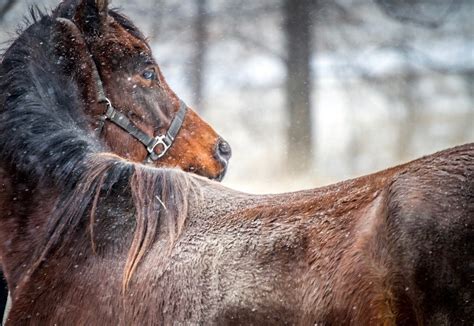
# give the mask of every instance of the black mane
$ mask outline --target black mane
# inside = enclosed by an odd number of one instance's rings
[[[59,17],[71,19],[78,0],[66,0],[50,16],[35,6],[30,7],[30,16],[25,18],[25,23],[30,24],[4,53],[0,68],[0,134],[0,149],[1,161],[7,162],[20,171],[26,172],[28,176],[35,179],[43,176],[58,177],[59,184],[65,181],[75,182],[79,162],[88,154],[106,151],[105,145],[100,142],[87,123],[83,113],[84,109],[77,84],[72,78],[63,73],[61,64],[62,58],[55,53],[54,35],[55,19]],[[145,41],[145,37],[132,22],[115,10],[110,10],[109,14],[120,24],[134,36]]]
[[[50,16],[43,15],[18,38],[5,53],[0,68],[0,89],[2,89],[0,124],[0,150],[2,161],[8,165],[36,180],[47,177],[62,185],[65,181],[74,183],[80,174],[77,170],[86,155],[99,152],[104,148],[93,135],[86,122],[77,86],[72,79],[61,71],[60,57],[55,54],[52,38],[54,31],[54,22]]]

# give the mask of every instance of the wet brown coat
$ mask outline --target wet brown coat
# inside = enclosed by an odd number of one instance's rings
[[[66,240],[64,249],[51,257],[25,288],[14,292],[14,305],[10,317],[13,323],[27,320],[34,324],[59,323],[123,325],[192,324],[255,324],[343,325],[468,324],[472,319],[473,305],[470,299],[474,292],[469,278],[472,272],[474,207],[474,145],[470,144],[435,154],[407,164],[364,177],[317,189],[278,195],[256,196],[239,193],[215,183],[179,173],[172,177],[177,181],[187,179],[193,190],[201,193],[189,197],[189,206],[184,227],[168,252],[168,231],[162,230],[136,270],[126,291],[122,292],[123,271],[134,228],[134,223],[126,200],[102,202],[98,212],[102,224],[96,225],[96,238],[103,242],[99,253],[94,253],[84,230],[77,230],[72,238]],[[21,274],[25,268],[17,253],[7,264]],[[37,223],[44,223],[44,212],[37,210],[30,218]],[[15,233],[15,227],[7,228],[4,223],[1,236]],[[30,246],[26,240],[20,243],[26,256]]]
[[[474,195],[474,143],[457,147],[385,171],[321,188],[286,194],[258,196],[240,193],[208,180],[184,172],[146,167],[98,150],[95,145],[85,142],[83,148],[62,159],[60,150],[50,159],[60,167],[75,162],[74,168],[48,170],[47,180],[35,177],[43,172],[15,152],[8,137],[0,135],[0,139],[8,156],[22,163],[11,167],[17,161],[5,162],[9,175],[0,189],[0,252],[2,265],[12,291],[13,305],[9,318],[9,325],[25,324],[132,325],[204,324],[274,325],[279,324],[315,325],[471,324],[474,312],[472,279]],[[13,119],[1,120],[0,128],[17,121]],[[103,1],[83,1],[94,7]]]

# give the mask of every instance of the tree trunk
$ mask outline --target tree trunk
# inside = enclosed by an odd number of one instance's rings
[[[310,65],[312,36],[311,29],[311,0],[284,0],[285,27],[286,33],[287,58],[286,65],[287,72],[286,87],[286,91],[288,119],[287,132],[287,160],[288,166],[291,170],[303,173],[311,167],[312,163],[313,140],[312,135],[311,104],[311,72]]]
[[[2,21],[4,17],[13,7],[17,0],[0,0],[0,21]]]
[[[151,21],[150,35],[149,36],[151,43],[158,42],[158,38],[161,32],[162,27],[163,23],[163,18],[164,14],[162,8],[166,7],[165,6],[164,0],[154,0],[150,2],[148,14],[149,15],[148,20]]]
[[[204,92],[204,87],[205,59],[207,47],[207,24],[208,20],[207,9],[207,0],[196,0],[196,13],[194,25],[194,34],[195,45],[194,56],[192,61],[191,76],[191,86],[193,97],[193,103],[196,109],[202,112],[204,107],[202,107]]]
[[[405,61],[405,68],[401,78],[401,91],[400,98],[404,108],[404,116],[400,119],[399,134],[397,153],[398,159],[405,160],[410,158],[412,153],[412,143],[417,129],[422,129],[418,109],[420,105],[417,94],[417,86],[418,78],[412,67],[409,64],[409,55],[405,46],[404,46],[402,51]]]

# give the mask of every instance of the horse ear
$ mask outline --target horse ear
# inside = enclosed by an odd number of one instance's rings
[[[72,76],[76,81],[84,103],[86,111],[94,112],[98,102],[97,96],[98,92],[97,78],[95,78],[94,73],[97,73],[95,69],[95,64],[91,56],[85,39],[77,25],[70,20],[63,18],[56,18],[56,24],[55,33],[53,34],[56,54],[61,58],[58,62],[68,76]]]
[[[108,0],[81,0],[77,7],[74,19],[75,22],[87,37],[99,36],[103,34],[106,24],[108,9]]]

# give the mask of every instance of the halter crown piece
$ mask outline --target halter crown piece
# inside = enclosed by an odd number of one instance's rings
[[[100,118],[99,133],[101,133],[104,125],[107,120],[117,125],[143,144],[147,150],[148,154],[144,162],[148,162],[155,161],[164,156],[173,143],[183,123],[187,110],[187,106],[181,99],[179,109],[165,134],[154,137],[150,136],[140,129],[129,119],[123,114],[114,108],[111,102],[107,97],[95,62],[92,58],[92,73],[97,86],[97,99],[98,103],[105,103],[107,108],[105,114]],[[162,149],[158,153],[154,150],[158,147]],[[76,28],[78,27],[71,21]]]

